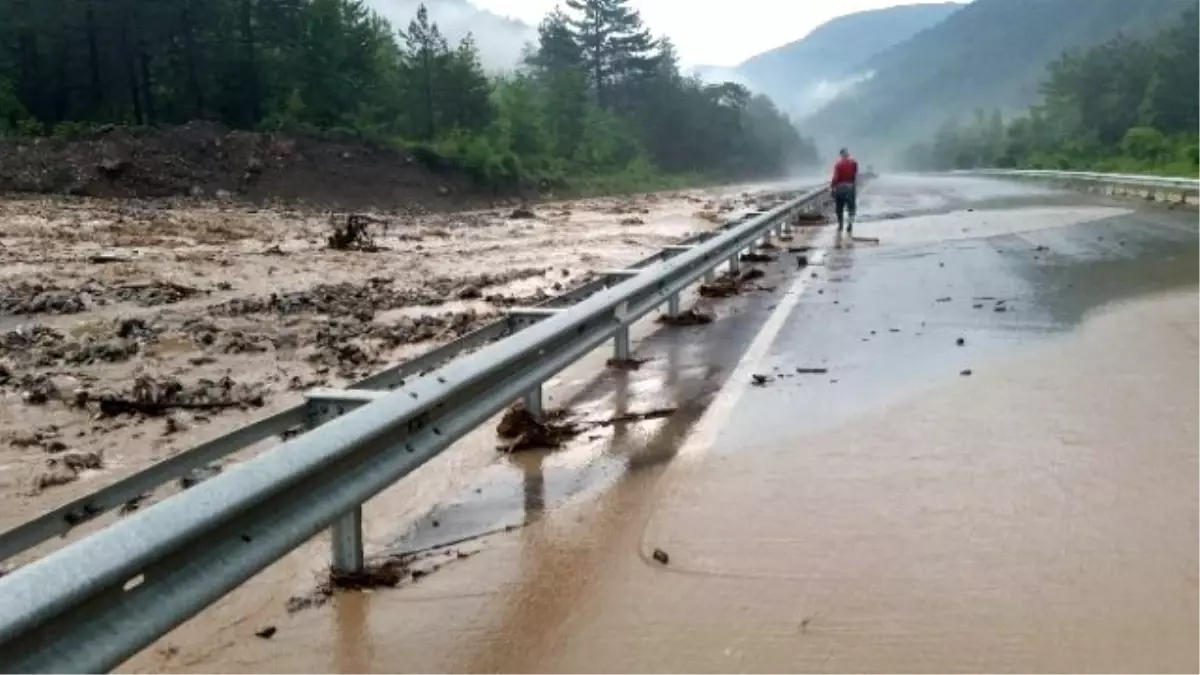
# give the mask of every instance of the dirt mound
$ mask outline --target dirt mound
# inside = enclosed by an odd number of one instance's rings
[[[458,210],[489,205],[500,195],[491,190],[481,190],[466,173],[408,151],[366,142],[348,134],[272,134],[227,130],[216,124],[200,122],[165,129],[140,129],[111,126],[101,127],[77,140],[50,138],[0,140],[0,192],[25,192],[131,198],[206,197],[261,202],[277,200],[325,208],[381,208],[411,213]]]

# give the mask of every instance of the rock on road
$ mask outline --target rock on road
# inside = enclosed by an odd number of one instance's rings
[[[598,428],[556,451],[506,455],[474,476],[458,496],[412,523],[368,509],[374,550],[433,549],[432,573],[394,589],[338,594],[322,605],[288,613],[286,599],[313,586],[323,548],[312,546],[286,560],[125,665],[125,671],[385,672],[1100,671],[1197,671],[1197,232],[1195,210],[1122,202],[981,179],[884,177],[864,190],[857,234],[880,242],[837,241],[828,227],[810,236],[825,255],[801,270],[786,253],[768,265],[759,291],[701,304],[716,320],[707,326],[649,329],[635,350],[647,362],[637,371],[600,371],[592,360],[557,377],[550,393],[585,419],[672,406],[670,417]]]

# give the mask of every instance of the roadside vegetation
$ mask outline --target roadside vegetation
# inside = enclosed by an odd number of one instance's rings
[[[954,120],[942,126],[933,139],[910,148],[907,159],[914,168],[929,170],[965,169],[982,167],[1104,171],[1196,177],[1200,172],[1198,89],[1197,9],[1191,9],[1159,34],[1143,40],[1121,37],[1085,50],[1066,53],[1048,66],[1041,102],[1020,116],[1006,122],[999,111],[976,111],[972,120]]]
[[[626,0],[567,0],[566,7],[545,18],[521,68],[496,78],[484,73],[472,38],[449,45],[423,6],[401,31],[355,0],[0,0],[0,136],[79,138],[100,125],[163,126],[210,119],[232,128],[271,131],[333,130],[408,149],[424,164],[465,169],[484,186],[531,182],[585,192],[620,192],[773,176],[816,161],[816,149],[769,100],[735,84],[710,85],[682,76],[670,40],[652,37]]]

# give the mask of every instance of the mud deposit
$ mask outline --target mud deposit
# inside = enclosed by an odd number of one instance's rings
[[[347,383],[460,336],[495,319],[508,307],[537,303],[587,281],[600,270],[619,268],[741,211],[775,204],[780,196],[726,189],[584,200],[448,214],[398,215],[396,211],[355,214],[291,208],[261,208],[220,201],[15,198],[0,202],[0,500],[0,529],[5,529],[207,439],[299,402],[303,389]],[[162,487],[126,510],[169,494]],[[353,221],[356,235],[348,246],[345,231]]]

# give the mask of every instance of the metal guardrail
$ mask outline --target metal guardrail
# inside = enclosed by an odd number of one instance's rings
[[[304,423],[312,429],[184,492],[143,509],[114,524],[0,578],[0,670],[16,672],[88,672],[109,670],[331,525],[336,570],[362,568],[361,505],[521,397],[532,410],[540,410],[542,383],[611,338],[617,359],[629,357],[629,326],[662,304],[677,313],[680,292],[724,263],[736,270],[741,252],[775,229],[781,233],[796,212],[815,206],[828,190],[822,187],[721,231],[697,237],[691,244],[670,247],[630,270],[620,270],[539,308],[512,311],[507,320],[484,328],[422,358],[363,380],[356,389],[311,392],[308,404],[284,411],[128,478],[92,496],[94,508],[111,508],[190,467],[200,466],[252,442]],[[61,508],[34,522],[40,525],[8,533],[9,549],[60,529]],[[476,351],[425,372],[439,362],[505,335]]]
[[[954,172],[959,174],[1046,180],[1075,184],[1095,186],[1111,191],[1120,190],[1136,190],[1152,198],[1158,193],[1176,193],[1185,197],[1200,195],[1200,179],[1152,176],[1146,175],[1040,170],[977,169],[973,170]]]
[[[265,440],[300,428],[313,426],[317,412],[310,402],[288,408],[214,439],[207,441],[93,492],[73,500],[0,534],[0,563],[58,536],[66,536],[74,528],[137,499],[170,482]],[[513,310],[502,318],[453,341],[350,385],[354,390],[390,390],[404,385],[414,377],[420,377],[455,357],[517,333],[538,320],[536,312]],[[559,296],[547,300],[531,309],[550,310],[571,306],[627,278],[630,272],[640,271],[674,256],[680,249],[676,247],[667,247],[631,265],[625,270],[614,270]],[[702,232],[680,241],[679,247],[699,244],[715,236],[718,232]],[[743,220],[733,220],[725,229],[739,224]]]

